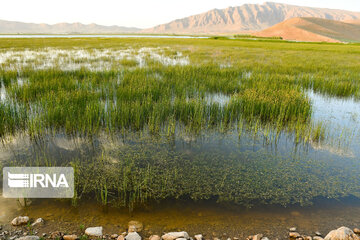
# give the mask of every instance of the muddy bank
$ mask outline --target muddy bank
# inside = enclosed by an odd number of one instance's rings
[[[242,239],[251,240],[270,240],[265,234],[259,233],[245,237],[241,234],[236,235],[225,233],[219,235],[215,232],[208,234],[203,234],[198,231],[194,236],[185,231],[163,231],[159,234],[155,233],[147,227],[144,228],[143,222],[133,220],[129,221],[125,231],[121,231],[119,224],[117,230],[110,232],[109,229],[105,229],[101,226],[91,227],[87,227],[81,224],[78,229],[70,230],[69,226],[59,225],[47,224],[42,217],[33,221],[27,216],[18,216],[11,221],[11,223],[4,226],[0,226],[0,240],[41,240],[45,239],[68,240],[106,239],[127,240],[140,240],[144,239],[153,240],[214,240],[238,240]],[[318,231],[315,231],[309,234],[299,233],[298,228],[294,227],[288,228],[286,236],[276,237],[272,237],[276,239],[305,240],[360,240],[360,228],[351,229],[343,226],[324,234]],[[53,230],[55,229],[63,229],[61,230]]]

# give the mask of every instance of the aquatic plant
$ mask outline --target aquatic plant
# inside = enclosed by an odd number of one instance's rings
[[[335,162],[302,158],[297,155],[280,157],[275,154],[265,154],[260,151],[249,151],[250,147],[224,151],[216,147],[204,149],[194,147],[189,153],[176,150],[178,138],[183,138],[184,145],[189,144],[211,132],[221,135],[234,134],[238,142],[251,139],[255,142],[261,135],[265,145],[278,144],[285,133],[295,145],[321,143],[328,140],[327,129],[321,122],[315,124],[312,118],[312,104],[306,92],[310,89],[325,95],[360,99],[360,71],[358,67],[360,47],[356,45],[301,43],[291,43],[273,40],[184,39],[44,39],[0,39],[0,82],[7,95],[0,101],[0,136],[3,142],[9,137],[21,132],[40,146],[47,146],[49,137],[61,134],[71,139],[76,138],[87,139],[93,148],[88,155],[82,156],[82,151],[76,151],[76,157],[51,157],[48,150],[33,149],[35,157],[19,157],[7,165],[50,166],[74,166],[76,191],[73,204],[86,197],[93,197],[104,205],[113,204],[133,208],[148,201],[168,198],[215,199],[224,202],[233,202],[249,206],[255,203],[274,204],[310,204],[313,199],[319,197],[339,198],[350,195],[359,196],[359,178],[355,170],[359,168],[351,159],[343,172],[336,171],[345,167]],[[98,136],[102,134],[115,138],[120,137],[128,143],[110,152],[96,148]]]

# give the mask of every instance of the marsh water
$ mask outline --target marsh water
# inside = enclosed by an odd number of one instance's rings
[[[359,162],[360,156],[360,103],[353,99],[348,99],[329,97],[311,91],[307,93],[313,104],[313,121],[325,122],[326,130],[325,140],[320,142],[295,143],[291,133],[284,132],[275,140],[272,132],[259,132],[255,134],[247,130],[209,131],[196,136],[180,134],[170,140],[166,138],[153,140],[151,136],[140,136],[136,134],[130,137],[110,136],[104,133],[91,140],[59,134],[46,138],[41,142],[32,141],[28,136],[20,134],[10,139],[0,147],[0,162],[20,162],[37,159],[44,156],[57,162],[94,158],[104,155],[112,162],[118,162],[124,154],[139,155],[139,160],[150,155],[157,159],[167,159],[170,168],[180,169],[179,174],[183,181],[178,183],[184,188],[190,188],[193,195],[175,200],[161,200],[136,206],[130,213],[128,208],[109,205],[105,207],[90,198],[82,199],[74,207],[70,201],[48,200],[33,200],[27,208],[19,207],[17,200],[0,198],[0,223],[7,223],[14,215],[27,214],[33,218],[42,217],[48,221],[50,226],[72,229],[82,224],[89,226],[102,225],[109,234],[126,229],[126,223],[131,219],[141,220],[149,232],[160,234],[164,231],[177,230],[185,230],[192,234],[201,233],[211,236],[225,237],[229,235],[244,237],[248,234],[263,233],[269,236],[286,237],[286,227],[297,226],[300,232],[311,234],[315,231],[326,233],[331,229],[344,225],[351,227],[359,226],[360,222],[360,166]],[[233,197],[237,195],[248,195],[248,199],[237,204],[226,200],[227,195]],[[207,96],[208,101],[215,101],[225,105],[228,99],[223,95]],[[196,200],[197,194],[208,194],[208,200]],[[217,191],[221,202],[211,197],[211,191]],[[262,200],[257,203],[257,197]]]

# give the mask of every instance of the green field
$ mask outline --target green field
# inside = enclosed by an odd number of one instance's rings
[[[36,158],[18,157],[2,165],[71,165],[75,167],[77,176],[77,194],[74,203],[83,196],[95,195],[103,204],[115,202],[128,206],[156,199],[189,197],[193,199],[215,199],[249,205],[257,203],[266,203],[287,205],[293,203],[308,204],[316,197],[342,198],[350,195],[359,196],[359,176],[354,169],[360,168],[352,158],[342,170],[346,173],[344,177],[336,170],[342,163],[335,161],[326,162],[327,155],[321,156],[318,161],[304,155],[294,156],[289,153],[278,156],[260,151],[248,151],[235,146],[244,133],[250,139],[260,135],[269,144],[281,142],[279,136],[286,135],[293,144],[321,143],[329,140],[324,122],[313,120],[313,105],[306,92],[313,91],[324,96],[360,100],[360,45],[354,44],[293,43],[276,40],[180,39],[0,39],[0,80],[2,87],[2,99],[0,103],[0,136],[5,144],[13,137],[22,134],[29,137],[37,145],[49,137],[64,136],[69,139],[86,139],[94,148],[70,158],[56,157],[46,152],[35,154]],[[208,147],[195,146],[190,155],[175,148],[179,138],[184,139],[205,138]],[[110,151],[93,145],[95,140],[104,134],[116,144]],[[223,146],[211,148],[211,136],[216,139],[220,136],[231,136],[230,150]]]

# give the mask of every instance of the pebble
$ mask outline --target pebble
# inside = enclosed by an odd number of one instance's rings
[[[263,234],[257,234],[253,236],[252,239],[253,240],[261,240],[263,238]]]
[[[136,232],[130,232],[126,237],[125,235],[125,240],[141,240],[141,236]]]
[[[78,239],[78,236],[76,235],[64,235],[63,238],[65,240],[74,240]]]
[[[125,240],[124,235],[119,235],[121,236],[118,236],[117,240]]]
[[[103,235],[102,232],[103,228],[101,227],[90,227],[86,229],[85,232],[86,235],[91,236],[101,237]]]
[[[149,240],[160,240],[161,239],[160,236],[156,235],[151,235],[149,238]]]
[[[112,234],[110,237],[113,239],[117,239],[118,238],[118,234]]]
[[[300,234],[296,232],[290,232],[289,235],[290,238],[295,239],[301,236],[300,235]]]
[[[18,238],[15,240],[37,240],[41,239],[37,236],[26,236]]]
[[[355,228],[353,229],[354,233],[359,234],[360,234],[360,229],[359,228]]]
[[[326,234],[325,240],[360,240],[360,239],[352,230],[348,228],[343,226],[335,230],[330,231],[327,235]]]
[[[296,227],[292,227],[288,230],[291,232],[296,232],[297,228]]]
[[[183,239],[183,238],[187,240],[187,239],[191,239],[190,238],[187,232],[181,231],[183,232],[170,232],[162,236],[162,239],[164,240],[168,240]]]
[[[264,238],[261,238],[261,240],[268,240],[270,239],[266,237],[262,237]]]
[[[29,217],[27,216],[19,216],[15,218],[11,221],[11,224],[14,226],[18,226],[23,224],[27,224],[29,221]]]
[[[314,235],[313,240],[323,240],[323,238],[319,236],[315,236]]]
[[[322,234],[318,231],[316,231],[315,234],[317,236],[322,236]]]
[[[197,240],[202,240],[203,239],[203,235],[202,234],[198,234],[193,237]]]
[[[44,220],[42,218],[38,218],[38,220],[37,218],[35,222],[30,225],[33,226],[33,227],[37,225],[41,225],[44,224]]]

